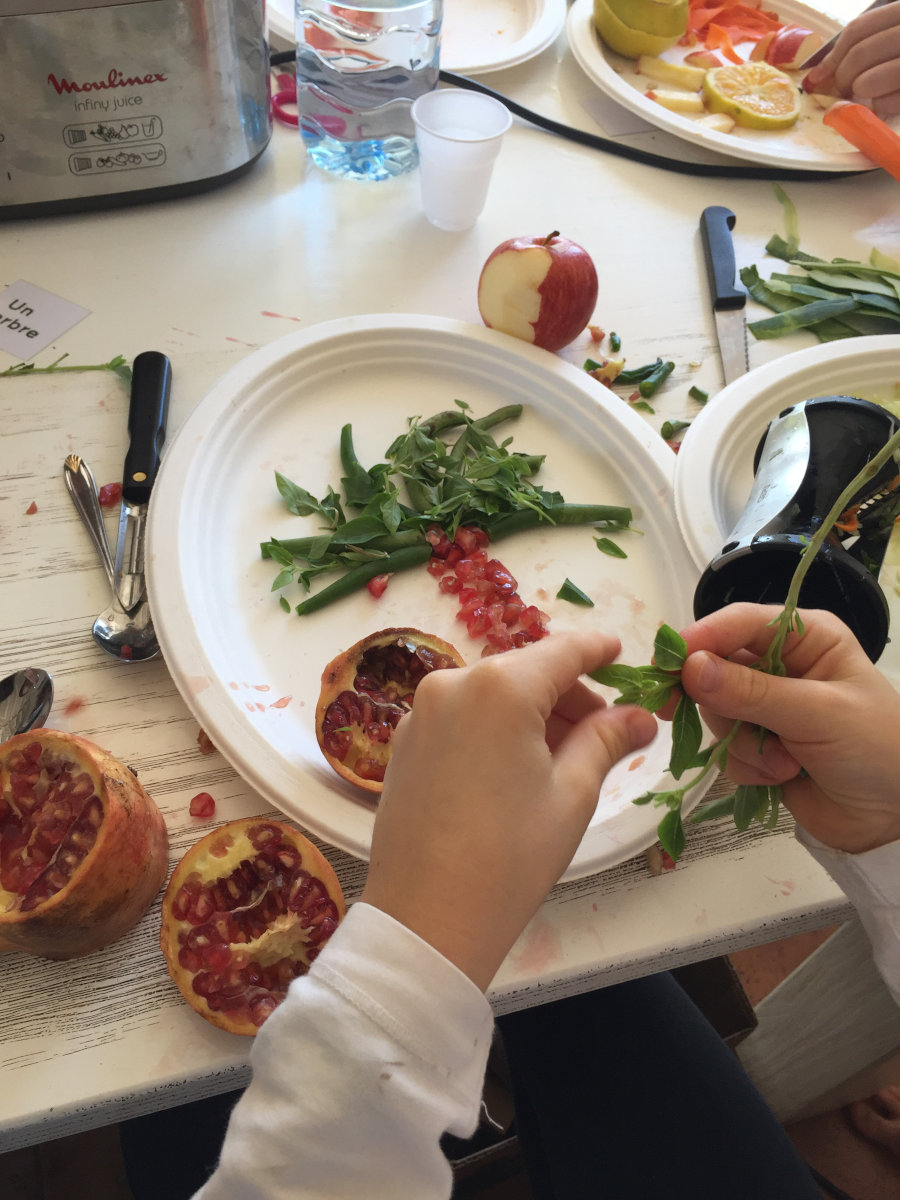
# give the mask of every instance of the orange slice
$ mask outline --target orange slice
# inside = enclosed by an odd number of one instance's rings
[[[800,92],[788,75],[767,63],[750,61],[739,65],[730,65],[708,71],[703,84],[703,96],[709,110],[730,115],[738,125],[747,128],[763,130],[775,130],[788,128],[796,122],[800,114],[801,98]]]

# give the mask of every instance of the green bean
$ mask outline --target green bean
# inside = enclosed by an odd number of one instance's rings
[[[364,549],[390,552],[402,548],[420,544],[424,538],[420,530],[406,530],[393,534],[387,534],[373,538],[364,544]],[[313,544],[320,539],[313,537],[303,537],[294,539],[279,539],[279,545],[296,558],[306,560]],[[346,549],[348,544],[342,541],[338,532],[333,536],[330,548],[336,551]],[[270,542],[260,543],[261,558],[266,559],[271,558]]]
[[[568,526],[573,525],[584,525],[609,524],[619,527],[628,526],[634,513],[626,506],[563,504],[550,507],[546,510],[524,509],[502,517],[493,523],[488,523],[487,531],[492,541],[545,524]]]
[[[383,558],[364,563],[350,570],[330,584],[297,605],[295,610],[298,615],[305,615],[317,611],[363,587],[371,579],[380,574],[391,574],[426,562],[431,556],[431,547],[427,542],[420,545],[402,548]]]
[[[642,397],[647,398],[653,395],[674,369],[674,361],[668,361],[658,366],[656,370],[649,375],[638,384],[638,391]]]

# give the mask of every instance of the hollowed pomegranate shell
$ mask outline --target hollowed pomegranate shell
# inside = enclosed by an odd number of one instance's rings
[[[346,906],[339,882],[327,860],[307,838],[283,822],[257,817],[232,821],[206,835],[188,850],[176,867],[163,898],[160,943],[171,976],[190,1006],[213,1025],[233,1033],[253,1035],[284,998],[291,981],[306,971],[345,914]]]
[[[337,656],[324,670],[315,717],[316,736],[324,757],[339,775],[369,792],[380,793],[391,753],[393,732],[402,717],[411,710],[416,688],[423,678],[434,670],[464,666],[464,660],[458,651],[446,641],[413,628],[390,628],[371,634]]]
[[[109,753],[81,737],[47,729],[17,735],[0,745],[0,950],[17,950],[51,959],[67,959],[85,956],[117,940],[142,919],[164,882],[168,864],[166,825],[161,813],[132,772]]]

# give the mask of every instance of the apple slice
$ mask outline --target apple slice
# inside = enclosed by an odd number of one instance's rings
[[[705,69],[714,69],[723,66],[724,62],[712,51],[703,49],[693,51],[685,56],[684,62],[694,67],[699,67]]]
[[[783,71],[797,70],[806,60],[811,55],[824,44],[824,38],[821,34],[795,24],[789,24],[775,32],[765,51],[765,61]]]
[[[703,100],[699,92],[659,90],[645,92],[646,97],[660,104],[664,107],[672,111],[689,113],[705,111]]]
[[[690,91],[698,91],[702,85],[705,74],[705,68],[698,66],[686,66],[669,62],[661,58],[643,55],[636,60],[635,72],[662,84],[685,88]]]

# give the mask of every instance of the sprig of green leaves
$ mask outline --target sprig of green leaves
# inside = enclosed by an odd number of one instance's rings
[[[42,367],[38,367],[33,363],[20,362],[0,372],[0,378],[27,375],[72,372],[111,371],[127,384],[131,385],[132,375],[131,368],[124,356],[118,355],[106,363],[83,365],[60,365],[69,355],[64,354],[49,365]]]

